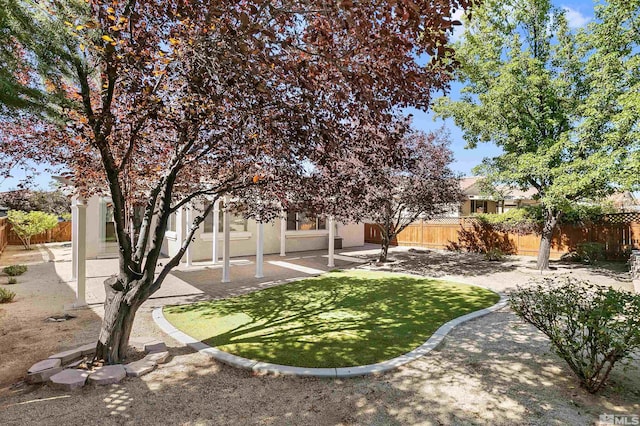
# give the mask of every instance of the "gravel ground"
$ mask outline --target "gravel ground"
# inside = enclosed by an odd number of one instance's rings
[[[614,370],[609,388],[595,397],[579,387],[575,378],[563,362],[551,350],[545,336],[521,321],[506,308],[500,311],[464,324],[454,329],[437,349],[421,359],[384,375],[340,380],[258,376],[223,365],[199,353],[194,353],[164,335],[172,356],[170,362],[140,379],[127,379],[120,384],[68,393],[52,390],[45,386],[22,387],[0,397],[0,425],[82,425],[93,424],[110,425],[183,424],[188,425],[253,424],[276,425],[394,425],[398,424],[445,425],[487,424],[592,425],[602,413],[640,414],[640,363]],[[433,252],[416,254],[399,249],[394,255],[396,262],[384,268],[444,277],[454,277],[504,291],[537,275],[526,258],[514,258],[502,263],[487,262],[474,256]],[[569,274],[616,287],[631,288],[628,276],[616,265],[598,268],[559,265],[551,274]],[[162,336],[151,319],[151,305],[145,305],[136,321],[133,334]],[[6,346],[0,341],[0,354],[6,360]]]

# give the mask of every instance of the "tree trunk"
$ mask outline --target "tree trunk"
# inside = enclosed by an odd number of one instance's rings
[[[121,362],[126,357],[129,339],[135,315],[139,307],[145,300],[141,295],[140,286],[133,285],[131,290],[125,292],[121,281],[115,277],[111,277],[104,282],[106,294],[104,317],[102,323],[96,353],[96,359],[103,360],[108,364],[116,364]]]
[[[549,269],[549,259],[553,233],[558,221],[559,213],[549,209],[546,210],[539,249],[537,261],[537,269],[541,271]]]
[[[387,261],[389,247],[390,243],[390,239],[386,236],[382,236],[381,239],[381,250],[379,258],[379,262],[383,263]]]

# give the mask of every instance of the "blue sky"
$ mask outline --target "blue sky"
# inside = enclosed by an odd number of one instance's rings
[[[481,163],[483,158],[498,155],[501,151],[492,144],[482,144],[473,150],[465,149],[465,143],[462,137],[462,131],[454,125],[453,120],[434,120],[433,113],[414,110],[409,111],[414,117],[413,124],[415,128],[426,131],[438,129],[443,125],[450,131],[452,143],[451,147],[455,158],[452,168],[457,172],[463,175],[470,175],[473,167]],[[593,18],[594,10],[594,3],[590,0],[568,0],[566,1],[554,1],[555,6],[565,8],[570,27],[576,28],[584,26]],[[0,178],[0,192],[14,188],[25,175],[21,170],[13,170],[14,178],[6,179]],[[34,179],[34,184],[43,189],[47,189],[51,180],[50,175],[44,171],[44,166],[39,168],[41,173]],[[451,85],[450,95],[456,98],[461,86],[455,83]]]

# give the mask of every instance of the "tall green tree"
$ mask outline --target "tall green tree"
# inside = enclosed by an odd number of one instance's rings
[[[456,50],[461,65],[456,75],[464,85],[460,99],[442,98],[436,105],[436,112],[442,117],[452,117],[457,125],[463,129],[467,147],[474,148],[483,142],[492,142],[502,149],[503,153],[493,158],[486,158],[473,172],[487,176],[488,182],[508,184],[523,189],[535,187],[544,212],[544,220],[537,264],[539,269],[548,269],[553,232],[564,210],[574,203],[586,198],[598,198],[614,191],[613,178],[620,165],[620,153],[605,140],[597,138],[581,138],[584,108],[583,104],[591,91],[586,76],[587,49],[580,42],[581,38],[569,29],[563,10],[553,7],[549,0],[487,0],[474,9],[473,19],[467,23],[463,38]]]
[[[586,69],[590,92],[583,105],[584,122],[581,127],[581,140],[601,140],[617,151],[626,161],[620,181],[625,186],[632,189],[640,184],[640,157],[638,150],[640,143],[640,0],[610,0],[595,6],[595,19],[589,26],[589,31],[583,34],[585,45],[590,49]]]

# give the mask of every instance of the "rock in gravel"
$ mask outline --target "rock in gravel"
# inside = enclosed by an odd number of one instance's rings
[[[161,341],[157,340],[153,341],[144,345],[144,351],[147,353],[160,352],[167,351],[167,348],[165,343]]]
[[[77,348],[59,353],[49,356],[50,359],[60,359],[62,364],[67,364],[77,359],[81,358],[83,354],[81,348]]]
[[[169,352],[167,351],[162,351],[160,352],[153,352],[146,355],[143,359],[155,362],[158,364],[162,364],[166,363],[169,357]]]
[[[121,381],[126,375],[125,368],[121,365],[106,365],[96,369],[89,377],[89,382],[96,385],[105,385],[117,383]]]
[[[157,365],[155,361],[144,359],[143,359],[124,365],[125,370],[127,376],[132,377],[139,377],[153,371]]]
[[[75,369],[65,369],[49,378],[51,386],[57,389],[68,391],[70,391],[82,388],[85,384],[89,375],[87,371]]]

